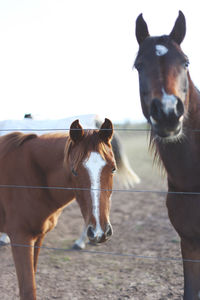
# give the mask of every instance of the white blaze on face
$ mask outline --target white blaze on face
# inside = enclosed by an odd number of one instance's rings
[[[103,168],[106,164],[105,160],[102,158],[100,154],[96,152],[92,152],[90,155],[89,159],[88,159],[83,163],[86,168],[88,171],[91,182],[91,193],[93,209],[93,215],[96,221],[96,225],[95,234],[99,236],[100,236],[104,233],[103,232],[100,225],[100,208],[99,210],[100,202],[100,190],[101,186],[100,183],[101,173]]]
[[[162,91],[163,95],[162,97],[163,109],[166,114],[167,114],[172,110],[174,110],[176,112],[177,101],[178,101],[176,97],[173,95],[167,94],[163,88]]]
[[[158,45],[155,46],[156,51],[156,55],[159,56],[164,56],[168,51],[167,47],[163,45],[158,44]]]

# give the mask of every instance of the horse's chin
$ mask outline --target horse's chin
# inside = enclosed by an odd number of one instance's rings
[[[110,239],[110,237],[105,237],[107,236],[103,235],[102,238],[98,238],[92,239],[89,238],[89,243],[93,245],[97,245],[96,246],[101,244],[104,243]]]
[[[153,127],[155,126],[152,126],[152,130],[154,138],[154,140],[164,143],[173,143],[180,142],[182,139],[184,135],[183,134],[182,126],[178,126],[176,129],[169,131],[162,129],[163,130],[159,129]]]

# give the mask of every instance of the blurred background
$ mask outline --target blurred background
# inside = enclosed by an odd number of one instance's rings
[[[190,69],[194,82],[198,84],[199,78],[198,74],[199,54],[198,37],[199,9],[197,1],[173,1],[173,6],[170,2],[142,0],[138,1],[128,0],[124,1],[120,0],[68,0],[9,0],[0,2],[0,99],[1,103],[0,120],[7,119],[22,119],[25,113],[32,113],[35,117],[45,119],[52,119],[84,114],[98,114],[102,117],[108,117],[116,123],[133,122],[143,122],[144,120],[140,107],[137,72],[132,68],[138,50],[138,46],[135,37],[135,19],[142,12],[149,26],[149,30],[152,35],[169,34],[178,15],[179,8],[185,14],[188,27],[186,37],[183,43],[183,48],[190,60]]]

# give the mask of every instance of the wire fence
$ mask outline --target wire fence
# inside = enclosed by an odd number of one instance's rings
[[[42,246],[38,247],[39,246],[34,246],[23,244],[11,243],[10,246],[15,247],[35,248],[37,248],[49,250],[67,252],[75,252],[80,254],[83,253],[101,255],[106,255],[122,257],[126,258],[143,259],[147,259],[161,261],[171,261],[182,262],[183,260],[189,262],[196,262],[194,263],[200,262],[200,260],[184,259],[183,259],[179,257],[176,258],[172,257],[161,257],[142,255],[138,255],[131,253],[120,253],[116,252],[100,251],[94,251],[82,249],[82,250],[75,249],[71,248],[69,249],[53,247]],[[0,247],[5,247],[2,245],[0,245]]]
[[[137,190],[133,189],[129,190],[121,189],[113,189],[111,190],[107,189],[103,189],[81,188],[73,188],[59,187],[37,186],[15,185],[0,185],[0,188],[25,189],[40,189],[59,190],[57,191],[63,190],[67,191],[68,190],[72,190],[77,191],[75,190],[90,191],[94,190],[103,191],[107,191],[131,193],[154,193],[164,195],[168,194],[189,195],[200,195],[200,193],[198,192],[172,192],[157,190]],[[200,260],[187,259],[183,259],[180,257],[160,257],[143,255],[139,255],[131,253],[120,253],[114,252],[100,251],[80,250],[82,251],[77,251],[80,253],[84,253],[100,255],[106,255],[122,257],[127,258],[140,259],[144,259],[160,261],[182,262],[183,261],[189,262],[200,263]],[[76,251],[78,250],[73,248],[69,249],[52,247],[42,246],[40,247],[36,246],[32,246],[23,244],[11,243],[10,246],[15,247],[30,247],[51,250],[66,252],[78,252]],[[4,246],[0,244],[0,247]]]
[[[169,194],[174,195],[172,194],[179,195],[200,195],[200,192],[193,192],[179,191],[181,192],[158,190],[146,190],[126,189],[112,189],[92,188],[81,188],[77,187],[77,188],[73,187],[69,187],[49,186],[44,186],[20,185],[4,184],[0,184],[0,189],[2,188],[21,189],[40,189],[49,190],[68,191],[107,191],[114,192],[133,193],[152,193],[165,195]]]
[[[17,247],[30,248],[36,248],[62,252],[66,252],[70,253],[75,252],[79,254],[85,253],[95,255],[105,255],[121,257],[125,258],[142,259],[153,260],[160,261],[177,262],[181,262],[186,261],[184,262],[200,263],[200,259],[195,260],[193,259],[184,259],[180,257],[163,257],[157,256],[139,255],[131,253],[122,253],[116,252],[102,251],[98,251],[82,249],[82,250],[71,248],[68,249],[64,248],[53,247],[41,246],[35,246],[24,244],[12,243],[5,245],[7,246]],[[4,247],[6,246],[0,244],[0,247]]]
[[[14,132],[18,131],[23,132],[33,132],[31,133],[38,132],[56,132],[61,131],[59,132],[72,130],[74,131],[81,130],[78,128],[40,128],[42,129],[34,128],[6,128],[4,129],[0,129],[0,132]],[[112,130],[116,131],[133,132],[150,132],[151,130],[151,128],[125,128],[121,127],[123,128],[115,128]],[[191,132],[200,132],[200,129],[194,129],[186,128]],[[85,128],[83,127],[84,130],[97,130],[100,128]],[[100,129],[103,131],[110,131],[110,129],[104,128]]]
[[[23,132],[40,132],[44,131],[45,132],[50,131],[48,132],[61,131],[69,131],[70,129],[71,128],[44,128],[40,129],[36,128],[9,128],[5,129],[0,129],[0,132],[14,132],[18,131]],[[114,131],[123,131],[142,132],[147,132],[152,130],[145,128],[114,128]],[[83,130],[97,130],[100,128],[87,128]],[[111,129],[104,128],[100,129],[104,131],[110,130]],[[71,130],[77,131],[75,130],[81,130],[78,128],[72,128]],[[198,131],[200,131],[199,129]]]
[[[0,189],[6,188],[17,189],[36,189],[64,191],[75,191],[79,190],[86,191],[106,191],[129,193],[147,193],[147,194],[151,193],[163,195],[171,194],[178,195],[200,195],[200,192],[193,192],[179,191],[179,192],[163,190],[147,190],[125,189],[111,189],[77,188],[72,187],[50,186],[42,186],[26,185],[4,184],[0,184]],[[183,259],[180,257],[161,257],[153,256],[139,255],[131,253],[122,253],[102,251],[98,251],[84,250],[78,251],[72,248],[70,249],[51,247],[43,246],[39,246],[41,247],[28,245],[23,244],[11,243],[10,246],[15,247],[30,247],[51,250],[67,252],[86,253],[90,254],[115,256],[127,258],[140,259],[145,259],[161,261],[181,262],[183,261],[196,263],[200,263],[200,260],[187,259]],[[69,131],[71,128],[57,128],[59,129],[51,128],[44,128],[40,129],[34,128],[10,128],[8,129],[0,129],[0,132],[12,132],[16,131],[27,132],[38,132]],[[152,130],[149,128],[115,128],[114,131],[138,132],[148,132]],[[191,131],[196,132],[200,132],[200,129],[191,129]],[[87,129],[85,130],[92,130],[97,128]],[[0,244],[0,248],[4,246],[3,244]],[[72,130],[81,130],[76,128]],[[101,129],[104,130],[111,130],[109,129]]]

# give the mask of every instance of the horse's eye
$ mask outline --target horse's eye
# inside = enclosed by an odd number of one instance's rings
[[[74,176],[78,176],[78,173],[73,169],[72,168],[72,173]]]
[[[116,172],[116,168],[114,166],[112,169],[112,173],[115,173]]]
[[[189,61],[185,61],[184,64],[184,68],[188,68],[189,66]]]

